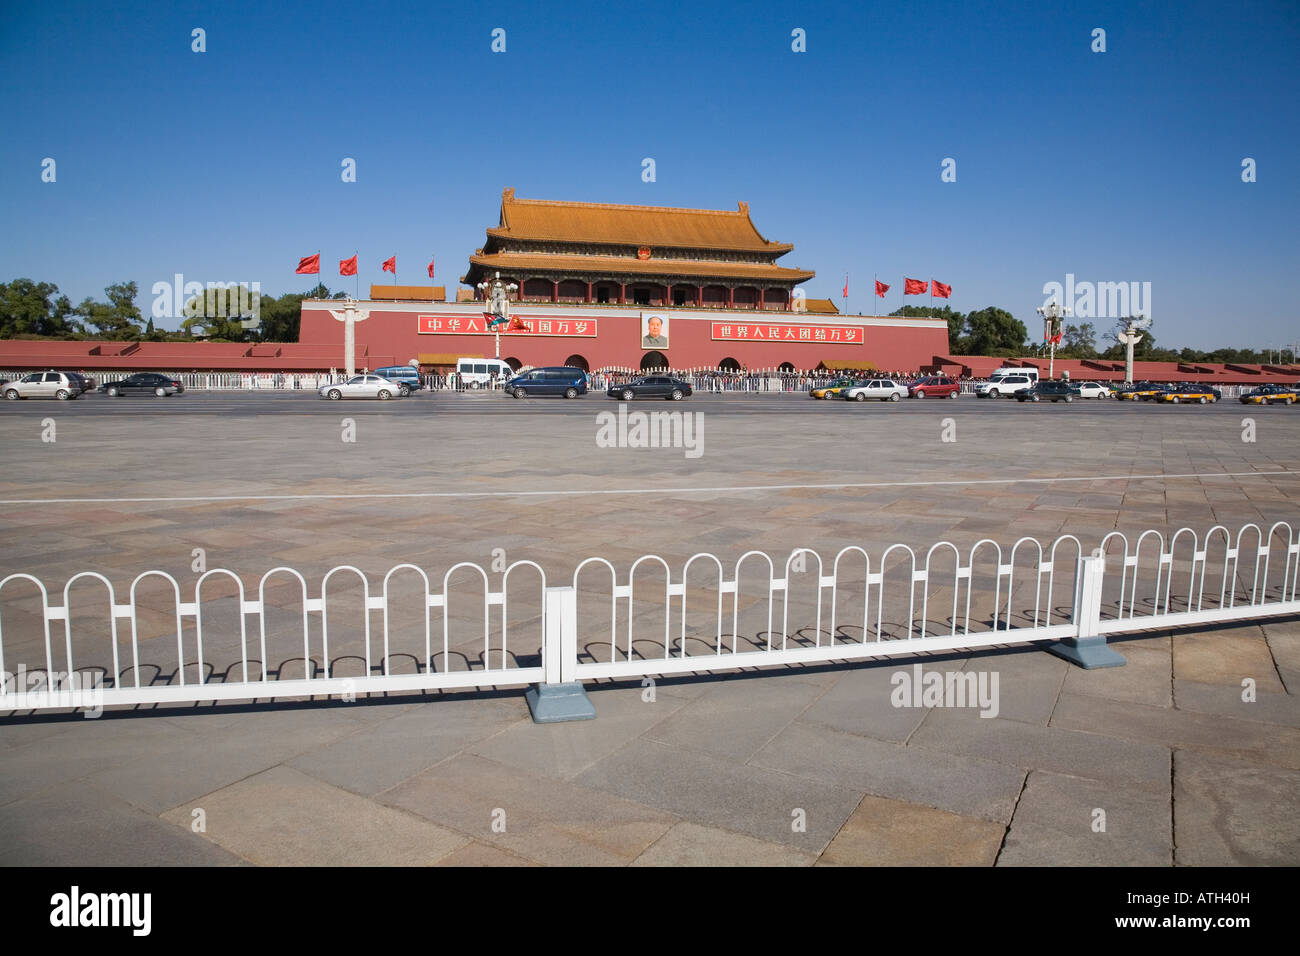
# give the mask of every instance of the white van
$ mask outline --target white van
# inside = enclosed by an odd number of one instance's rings
[[[508,363],[498,358],[458,358],[456,372],[460,383],[465,387],[475,389],[489,387],[495,382],[504,382],[514,375],[514,371]]]
[[[1039,383],[1039,371],[1035,368],[1023,368],[1003,367],[992,372],[989,381],[978,385],[976,389],[976,398],[985,398],[996,399],[1003,396],[1011,396],[1034,387]]]
[[[1025,376],[1029,378],[1032,383],[1037,384],[1039,377],[1039,370],[1035,368],[1002,367],[993,371],[990,376],[990,383],[996,383],[1008,376]]]

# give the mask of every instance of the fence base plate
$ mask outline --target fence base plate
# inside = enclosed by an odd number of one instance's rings
[[[1070,638],[1046,646],[1047,651],[1086,669],[1120,666],[1126,665],[1126,659],[1108,646],[1105,637],[1089,637],[1080,639]]]
[[[594,719],[596,715],[594,707],[580,682],[549,685],[538,685],[526,691],[526,697],[534,722],[541,723]]]

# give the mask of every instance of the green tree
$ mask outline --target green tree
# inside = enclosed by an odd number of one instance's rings
[[[965,342],[964,333],[967,319],[966,314],[952,310],[949,306],[939,307],[906,305],[889,314],[896,317],[921,317],[942,318],[947,321],[949,329],[949,352],[954,355],[967,354],[964,349]]]
[[[968,314],[966,318],[967,337],[965,343],[967,350],[965,354],[980,355],[1018,355],[1024,351],[1027,334],[1026,327],[1009,312],[992,306]]]
[[[1066,325],[1063,330],[1063,338],[1061,346],[1057,351],[1058,355],[1068,358],[1081,359],[1097,358],[1095,327],[1093,323],[1086,322],[1079,325]]]
[[[128,340],[140,338],[142,333],[142,316],[134,301],[138,291],[137,283],[131,282],[111,284],[104,289],[109,302],[97,302],[88,297],[79,304],[73,312],[79,316],[102,337],[114,340]]]
[[[74,310],[68,297],[58,294],[58,287],[51,283],[34,281],[27,278],[18,278],[0,285],[0,337],[9,338],[20,335],[32,335],[70,338],[81,330],[73,317]]]

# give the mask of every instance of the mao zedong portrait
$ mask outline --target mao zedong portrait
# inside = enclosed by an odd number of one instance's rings
[[[668,346],[668,337],[664,328],[664,321],[658,316],[649,316],[646,321],[642,344],[645,348],[664,348]]]

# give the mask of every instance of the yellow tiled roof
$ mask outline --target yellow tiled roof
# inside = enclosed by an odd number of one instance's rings
[[[518,239],[621,244],[653,247],[697,248],[784,253],[792,250],[793,245],[768,241],[757,230],[750,217],[747,203],[740,202],[736,211],[517,199],[512,187],[503,191],[500,227],[486,230],[489,236]]]
[[[805,311],[810,313],[833,314],[838,314],[839,310],[831,299],[819,299],[805,298]]]
[[[814,277],[814,271],[785,268],[774,264],[666,259],[641,260],[629,257],[537,254],[505,252],[470,256],[470,263],[486,270],[498,270],[512,273],[539,271],[562,271],[574,273],[630,273],[651,276],[678,275],[702,278],[767,280],[800,282]]]

